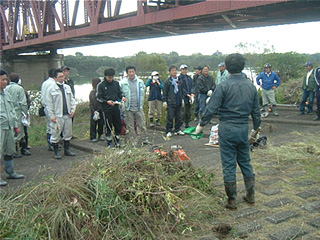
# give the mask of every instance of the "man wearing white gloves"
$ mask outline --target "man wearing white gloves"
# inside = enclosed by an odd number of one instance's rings
[[[219,114],[219,137],[220,153],[222,162],[225,190],[228,197],[228,201],[226,208],[233,210],[237,210],[236,201],[237,192],[236,181],[236,164],[238,163],[243,175],[246,189],[246,196],[243,198],[250,204],[254,204],[254,199],[255,177],[251,163],[250,152],[249,147],[250,147],[248,134],[249,130],[248,120],[250,114],[252,117],[254,130],[258,129],[261,123],[260,114],[260,110],[257,91],[253,84],[241,74],[245,64],[245,58],[240,54],[236,53],[226,57],[225,61],[226,67],[230,75],[228,79],[217,86],[198,126],[197,126],[195,134],[202,132],[203,128],[213,116]],[[254,136],[255,131],[253,131],[250,137]]]
[[[183,97],[183,90],[182,85],[177,76],[177,67],[172,65],[169,69],[170,77],[165,81],[163,91],[163,105],[167,110],[166,134],[166,137],[171,137],[172,135],[173,121],[175,121],[175,135],[186,135],[181,130],[182,120],[181,122],[182,117]]]
[[[209,68],[210,67],[207,66],[203,67],[202,74],[198,79],[198,85],[199,93],[198,97],[199,103],[199,107],[200,119],[203,114],[205,110],[207,104],[206,103],[207,98],[211,96],[216,86],[215,82],[213,77],[209,75]]]

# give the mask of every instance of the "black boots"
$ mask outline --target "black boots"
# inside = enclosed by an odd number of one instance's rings
[[[320,110],[317,110],[316,113],[316,117],[312,120],[315,121],[320,121]]]
[[[60,152],[59,146],[58,143],[52,143],[52,146],[54,151],[55,157],[54,155],[55,159],[61,159],[62,158]]]
[[[64,140],[64,154],[67,156],[76,156],[76,154],[74,154],[74,153],[70,151],[70,141],[68,141]]]
[[[30,156],[31,154],[27,149],[27,144],[25,140],[26,139],[22,139],[20,142],[21,152],[21,154],[26,156]]]
[[[48,147],[48,151],[54,151],[54,150],[53,143],[52,145],[50,141],[51,135],[52,134],[47,133],[47,137]]]
[[[246,196],[243,197],[244,200],[248,203],[252,205],[255,203],[255,178],[254,176],[252,177],[244,177],[244,181],[246,190]]]
[[[24,178],[24,175],[20,175],[14,172],[14,164],[13,157],[10,155],[5,155],[4,158],[6,177],[8,179],[20,179]],[[2,182],[4,182],[3,180]]]
[[[154,119],[152,118],[150,118],[150,127],[154,127],[155,126],[154,123]]]
[[[156,121],[156,125],[159,126],[161,126],[160,119],[157,119]]]
[[[236,201],[237,193],[237,189],[236,182],[224,182],[226,194],[227,194],[228,200],[227,205],[225,207],[231,210],[237,210]]]

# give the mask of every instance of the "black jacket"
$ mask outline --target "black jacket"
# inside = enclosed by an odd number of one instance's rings
[[[122,99],[122,91],[121,91],[119,82],[113,80],[110,84],[105,78],[105,80],[101,82],[98,86],[97,101],[101,103],[103,112],[104,111],[110,111],[113,109],[118,107],[118,105],[112,106],[107,103],[107,101],[111,100],[114,101],[121,101]]]
[[[171,76],[165,81],[163,91],[163,101],[168,103],[166,104],[171,107],[176,107],[177,105],[177,94],[174,93],[174,86],[172,85],[172,81]],[[182,85],[180,81],[178,81],[178,86],[180,98],[180,104],[182,104],[183,94],[183,90]]]
[[[215,81],[213,77],[209,75],[207,77],[202,74],[198,78],[198,89],[200,94],[208,94],[206,93],[210,90],[214,91],[214,90],[216,86]]]
[[[252,83],[252,82],[243,77],[243,75],[239,74],[232,74],[228,79],[219,84],[211,97],[209,102],[201,119],[200,124],[202,126],[206,125],[215,115],[219,114],[220,124],[224,123],[233,124],[248,124],[249,116],[252,116],[254,130],[257,130],[261,123],[260,114],[259,97],[256,88]]]

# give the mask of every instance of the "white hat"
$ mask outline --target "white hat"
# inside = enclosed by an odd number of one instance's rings
[[[184,69],[189,67],[185,64],[182,64],[180,67],[180,69]]]
[[[157,71],[153,71],[151,74],[151,76],[159,75],[159,73]]]

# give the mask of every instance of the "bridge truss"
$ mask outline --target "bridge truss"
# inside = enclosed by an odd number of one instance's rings
[[[232,0],[129,0],[135,3],[135,9],[125,12],[128,3],[121,0],[0,0],[0,51],[9,52],[16,54],[40,51],[52,51],[58,49],[106,43],[193,33],[214,31],[291,23],[314,21],[320,21],[320,1],[296,0],[258,0],[254,1]]]

